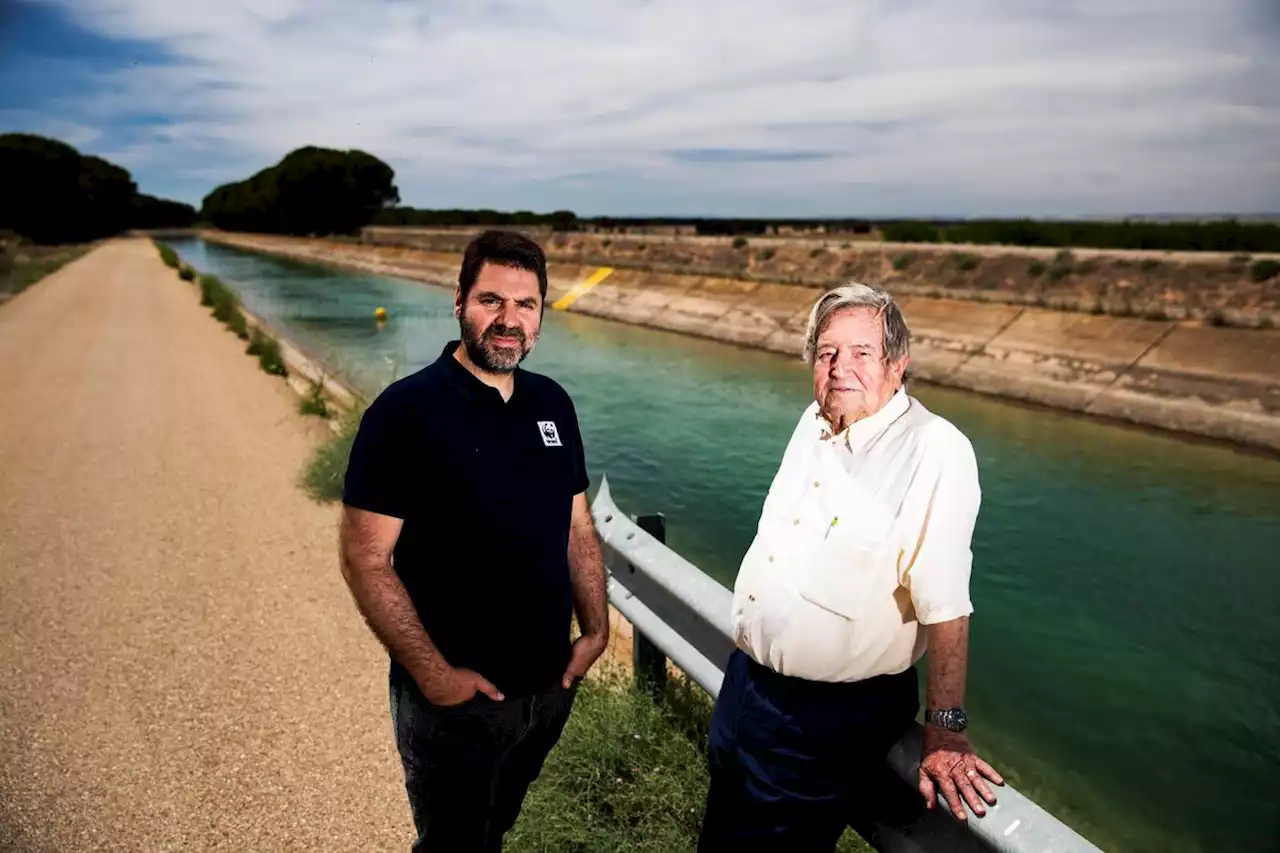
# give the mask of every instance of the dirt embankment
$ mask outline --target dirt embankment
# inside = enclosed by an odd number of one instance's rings
[[[886,280],[897,294],[912,332],[912,371],[926,381],[1280,451],[1280,329],[1215,326],[1199,321],[1094,315],[1034,306],[914,295]],[[694,275],[616,267],[612,273],[577,297],[567,310],[794,355],[800,354],[807,315],[817,295],[815,287],[710,275]],[[407,246],[209,232],[206,238],[248,248],[452,286],[460,263],[460,253],[418,250]],[[556,300],[596,274],[600,265],[551,262],[549,300]]]
[[[791,238],[674,237],[658,235],[538,234],[551,261],[797,285],[824,288],[854,279],[883,286],[897,294],[1053,308],[1089,314],[1164,320],[1200,319],[1214,325],[1272,328],[1280,325],[1280,274],[1263,278],[1277,257],[1204,253],[908,244]],[[364,230],[365,242],[415,247],[437,252],[460,253],[473,234],[465,231],[373,227]]]

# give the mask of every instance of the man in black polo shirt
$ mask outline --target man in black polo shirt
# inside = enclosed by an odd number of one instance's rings
[[[490,231],[473,240],[465,252],[454,300],[462,338],[447,345],[436,362],[390,385],[364,414],[346,472],[341,538],[341,569],[363,616],[389,652],[391,711],[417,835],[414,851],[498,851],[547,755],[560,736],[580,679],[606,647],[608,630],[603,562],[586,498],[588,479],[574,406],[565,391],[551,379],[517,367],[538,339],[547,284],[545,256],[536,243],[516,233]],[[570,643],[571,615],[576,610],[582,636]]]

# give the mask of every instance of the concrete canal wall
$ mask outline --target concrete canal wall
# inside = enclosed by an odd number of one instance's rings
[[[930,382],[1280,451],[1280,330],[1209,325],[1197,320],[1162,320],[1081,313],[1034,306],[901,294],[891,281],[870,280],[896,292],[912,331],[912,369],[916,377]],[[695,275],[552,261],[548,299],[566,310],[798,356],[808,312],[819,291],[815,287],[713,275]],[[207,232],[206,240],[453,287],[461,255],[397,245]]]

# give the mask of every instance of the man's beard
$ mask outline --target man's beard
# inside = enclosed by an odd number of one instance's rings
[[[507,327],[495,322],[481,333],[477,333],[476,327],[464,316],[460,321],[462,340],[471,361],[482,370],[492,373],[507,373],[515,370],[518,365],[531,351],[536,340],[536,333],[532,342],[527,340],[523,330],[518,327]],[[492,342],[493,338],[499,336],[516,338],[520,345],[518,350],[497,346]]]

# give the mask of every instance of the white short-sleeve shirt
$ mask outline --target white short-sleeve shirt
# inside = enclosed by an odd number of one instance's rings
[[[955,427],[900,389],[882,409],[833,436],[815,401],[805,410],[788,444],[764,504],[755,539],[744,558],[734,587],[733,620],[736,645],[760,663],[779,673],[817,681],[848,682],[903,671],[924,655],[925,635],[920,626],[970,615],[971,540],[981,498],[976,462],[970,441]]]

